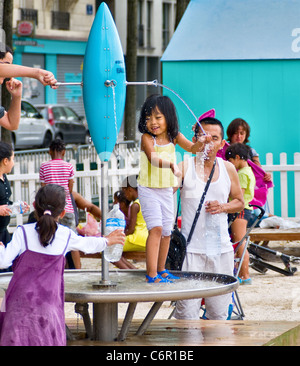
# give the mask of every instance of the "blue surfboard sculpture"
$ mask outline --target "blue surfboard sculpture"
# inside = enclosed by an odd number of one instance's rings
[[[102,3],[99,8],[95,17],[89,36],[84,59],[83,70],[83,98],[86,117],[91,137],[97,152],[101,161],[108,161],[115,146],[122,122],[124,112],[126,95],[126,77],[124,57],[122,48],[117,29],[109,9],[105,3]],[[107,79],[110,83],[106,83]]]

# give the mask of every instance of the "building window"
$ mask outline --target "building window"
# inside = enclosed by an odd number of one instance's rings
[[[22,8],[20,9],[21,13],[21,20],[34,21],[35,21],[35,24],[38,25],[38,10],[34,9],[24,8]]]
[[[162,29],[162,45],[164,50],[167,46],[170,40],[170,24],[171,8],[171,4],[169,3],[163,3],[163,10]]]
[[[138,3],[137,17],[138,25],[138,47],[144,47],[151,48],[152,46],[151,34],[152,32],[152,9],[153,5],[152,0],[144,1],[146,0],[139,0]]]
[[[52,11],[51,14],[52,19],[52,23],[51,27],[52,29],[65,30],[69,30],[70,28],[70,13],[66,12],[58,11]]]
[[[144,47],[145,42],[144,41],[144,29],[143,18],[144,2],[143,0],[139,0],[138,3],[137,15],[138,33],[138,47]]]
[[[78,2],[78,0],[53,0],[51,16],[52,23],[51,27],[52,29],[65,30],[70,30],[70,10],[74,4]]]
[[[151,36],[152,29],[151,25],[152,21],[152,1],[147,1],[147,47],[150,48],[152,47],[152,43]]]

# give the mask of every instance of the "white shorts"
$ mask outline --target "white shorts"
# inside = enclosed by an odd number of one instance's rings
[[[138,186],[138,197],[140,202],[142,214],[147,226],[148,231],[155,227],[162,227],[162,236],[170,236],[173,228],[174,218],[174,210],[173,191],[173,187],[167,188],[150,188],[142,186]]]
[[[234,255],[232,250],[230,252],[221,254],[220,256],[209,257],[204,254],[187,253],[182,267],[182,271],[203,272],[218,273],[232,276],[234,267]],[[226,320],[228,316],[228,308],[232,301],[232,293],[205,298],[205,306],[206,312],[205,316],[210,320]],[[181,300],[177,301],[174,316],[177,319],[199,319],[200,315],[201,299],[193,299],[189,300]]]

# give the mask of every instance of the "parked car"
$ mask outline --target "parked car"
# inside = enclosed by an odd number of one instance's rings
[[[39,104],[35,106],[43,116],[44,118],[48,120],[49,124],[53,127],[55,138],[60,138],[66,143],[79,143],[84,144],[88,142],[89,138],[89,131],[84,123],[84,118],[79,116],[73,109],[68,106],[60,104]]]
[[[12,142],[15,149],[23,149],[37,147],[49,147],[50,144],[54,137],[54,133],[53,129],[34,106],[26,100],[21,100],[21,115],[19,127],[17,130],[11,132],[12,136]]]

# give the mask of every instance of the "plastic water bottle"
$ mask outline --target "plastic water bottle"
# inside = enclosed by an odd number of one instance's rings
[[[221,255],[221,235],[220,220],[220,216],[219,214],[215,214],[213,215],[209,213],[206,213],[206,255],[211,256]]]
[[[25,205],[23,201],[18,200],[10,205],[8,205],[8,208],[11,209],[12,212],[11,215],[19,214],[23,214],[26,206]]]
[[[125,218],[119,207],[119,204],[114,204],[113,208],[108,214],[106,222],[106,227],[105,234],[107,235],[111,233],[113,231],[117,229],[125,229]],[[115,262],[119,261],[122,255],[123,249],[123,245],[121,244],[113,244],[115,245],[108,246],[105,248],[104,253],[104,257],[107,261],[111,262]]]

